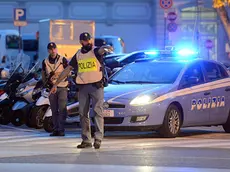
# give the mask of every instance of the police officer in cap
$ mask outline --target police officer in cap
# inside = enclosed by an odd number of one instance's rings
[[[88,148],[92,147],[91,138],[91,132],[89,112],[91,99],[92,101],[92,110],[94,111],[95,131],[95,135],[94,148],[99,150],[104,134],[104,122],[103,113],[104,93],[105,79],[104,74],[103,55],[109,50],[113,51],[111,46],[103,46],[99,48],[93,46],[93,41],[90,34],[85,32],[80,35],[80,42],[82,47],[72,58],[68,66],[60,76],[51,91],[51,93],[55,93],[57,89],[57,86],[70,72],[73,68],[77,75],[76,78],[76,82],[79,87],[79,108],[80,120],[82,128],[82,142],[76,148]]]
[[[67,115],[67,88],[68,84],[67,77],[65,77],[58,83],[57,88],[57,90],[55,94],[50,94],[49,97],[50,105],[52,113],[53,127],[54,125],[53,131],[54,132],[49,135],[52,136],[65,136],[64,127],[65,120]],[[51,89],[59,76],[64,70],[68,65],[68,62],[66,58],[61,56],[57,52],[57,48],[56,43],[53,42],[49,43],[47,47],[49,55],[42,63],[42,79],[45,87],[49,89]]]

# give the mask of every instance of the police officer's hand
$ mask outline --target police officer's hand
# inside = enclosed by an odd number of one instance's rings
[[[53,86],[51,90],[50,89],[50,94],[55,94],[57,90],[57,86]]]
[[[113,47],[109,45],[103,45],[105,46],[101,46],[99,50],[99,54],[103,55],[104,54],[107,52],[108,53],[112,53],[113,51]]]

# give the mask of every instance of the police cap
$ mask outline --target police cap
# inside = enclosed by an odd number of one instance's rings
[[[56,44],[54,42],[51,42],[47,45],[47,49],[53,49],[57,48]]]
[[[84,32],[80,34],[79,39],[82,40],[86,41],[91,39],[92,38],[90,34],[88,32]]]

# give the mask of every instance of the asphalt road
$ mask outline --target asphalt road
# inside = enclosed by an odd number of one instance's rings
[[[174,172],[215,172],[230,172],[230,134],[225,134],[221,127],[201,128],[191,128],[183,130],[179,137],[171,139],[160,138],[156,133],[126,132],[107,132],[100,151],[92,148],[84,150],[80,150],[76,148],[77,144],[81,142],[79,129],[67,129],[66,137],[49,137],[49,134],[41,130],[35,130],[24,127],[17,128],[10,126],[0,126],[0,172],[26,171],[41,172],[53,172],[94,171],[106,172],[111,171],[127,171],[131,172],[135,171]]]

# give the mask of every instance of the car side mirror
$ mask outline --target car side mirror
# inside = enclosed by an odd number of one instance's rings
[[[197,77],[189,77],[187,81],[188,81],[189,84],[197,84],[199,82],[199,78]]]

